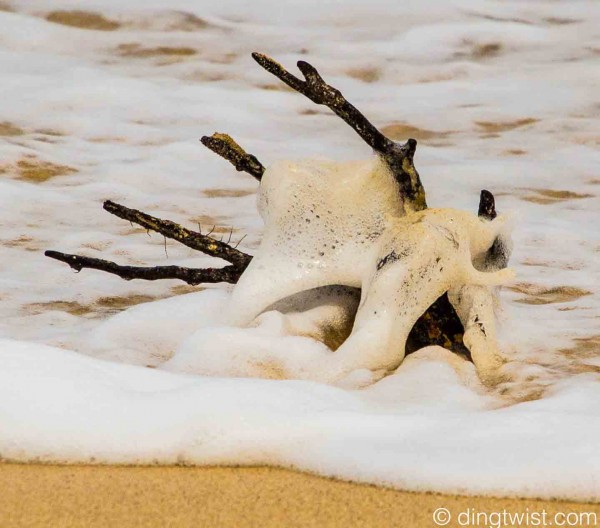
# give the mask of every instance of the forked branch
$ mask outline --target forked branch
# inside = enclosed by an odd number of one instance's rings
[[[374,126],[355,106],[348,102],[339,90],[327,84],[314,67],[305,61],[298,61],[297,65],[304,77],[303,81],[289,72],[281,65],[266,55],[255,52],[251,55],[261,67],[277,77],[293,89],[304,95],[317,104],[326,106],[340,117],[358,133],[361,138],[385,161],[398,183],[406,205],[413,210],[421,210],[427,207],[424,190],[417,172],[413,164],[413,159],[417,143],[415,139],[409,139],[406,144],[399,144],[389,139]]]
[[[304,77],[304,81],[287,71],[284,67],[268,56],[256,52],[251,55],[259,65],[269,72],[277,77],[293,89],[302,94],[317,104],[326,106],[332,110],[356,131],[366,143],[370,145],[376,152],[386,152],[393,147],[394,142],[381,133],[360,111],[344,98],[340,91],[326,83],[315,68],[305,61],[298,61],[297,65]]]
[[[125,280],[139,279],[152,281],[166,279],[176,279],[181,280],[191,285],[197,285],[203,283],[212,283],[225,282],[235,284],[244,270],[232,265],[221,268],[212,268],[198,269],[173,266],[140,267],[119,265],[113,262],[101,259],[63,253],[55,251],[46,251],[45,256],[58,260],[65,263],[78,272],[85,268],[94,269],[116,275]]]
[[[215,133],[211,136],[203,136],[200,141],[205,146],[234,165],[237,171],[244,171],[260,181],[265,170],[265,168],[254,155],[248,153],[236,142],[228,134],[219,133]]]
[[[204,283],[225,282],[235,284],[252,259],[252,256],[242,252],[226,243],[187,229],[176,223],[169,220],[163,220],[134,209],[129,208],[111,201],[106,201],[103,206],[105,210],[121,218],[137,224],[149,230],[156,231],[164,236],[175,240],[189,247],[214,257],[222,258],[232,264],[221,268],[188,268],[177,266],[140,267],[120,265],[110,261],[84,256],[68,254],[55,251],[45,251],[46,256],[65,263],[77,271],[87,268],[99,270],[116,275],[126,280],[138,279],[147,280],[178,279],[193,285]]]

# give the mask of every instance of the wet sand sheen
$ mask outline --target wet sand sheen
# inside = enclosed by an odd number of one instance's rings
[[[433,527],[432,512],[441,507],[447,508],[455,519],[462,512],[522,512],[547,511],[548,518],[558,512],[595,512],[600,518],[600,506],[563,502],[450,496],[437,494],[411,493],[339,481],[287,470],[263,467],[243,468],[124,467],[104,466],[66,466],[11,464],[0,464],[0,526],[56,527],[155,526],[265,527],[316,526],[322,527],[349,526],[390,527],[394,526]]]

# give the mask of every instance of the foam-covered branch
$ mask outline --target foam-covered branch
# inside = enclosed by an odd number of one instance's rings
[[[254,155],[248,153],[236,142],[228,134],[219,133],[215,133],[211,136],[203,136],[200,141],[205,146],[234,165],[237,171],[244,171],[260,181],[265,170],[265,168]]]
[[[179,279],[191,285],[206,283],[216,283],[221,282],[236,283],[242,272],[238,267],[231,265],[221,268],[212,268],[198,269],[173,266],[140,267],[119,265],[113,262],[101,259],[63,253],[55,251],[45,251],[46,256],[65,263],[78,272],[85,268],[98,270],[112,274],[126,280],[140,279],[145,280]]]
[[[353,128],[364,141],[386,162],[400,186],[400,190],[407,205],[413,210],[421,210],[427,207],[424,190],[417,172],[413,164],[413,158],[417,143],[415,139],[409,139],[406,144],[399,144],[389,139],[374,126],[357,108],[347,101],[339,90],[327,84],[315,68],[310,64],[304,61],[298,61],[297,65],[304,77],[304,81],[287,71],[284,67],[268,56],[256,52],[251,54],[258,64],[292,88],[305,96],[317,104],[326,106]]]
[[[471,354],[463,342],[464,327],[458,315],[449,300],[446,292],[418,319],[411,331],[406,345],[407,353],[413,352],[425,346],[435,344],[461,353],[470,358]],[[485,262],[486,268],[499,269],[506,267],[508,258],[501,239],[497,238],[485,256]],[[478,216],[490,220],[496,219],[495,199],[491,191],[481,190],[478,211]]]
[[[208,255],[226,260],[241,270],[245,269],[251,260],[252,256],[240,251],[228,244],[197,232],[188,229],[174,222],[157,218],[138,210],[132,209],[108,200],[102,205],[106,211],[125,220],[135,223],[146,229],[157,232],[168,238],[175,240],[191,248],[202,252]]]

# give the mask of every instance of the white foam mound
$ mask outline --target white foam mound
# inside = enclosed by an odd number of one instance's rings
[[[224,314],[225,304],[229,298],[225,291],[217,290],[208,290],[165,299],[155,302],[142,304],[119,313],[100,324],[88,335],[83,337],[80,347],[81,351],[99,358],[145,366],[157,366],[172,356],[186,337],[205,326],[217,325]]]
[[[0,340],[0,456],[5,460],[26,461],[138,464],[271,464],[297,468],[344,479],[388,485],[402,489],[584,500],[600,500],[600,458],[594,442],[600,428],[600,386],[593,375],[582,375],[557,384],[546,398],[498,409],[498,401],[482,391],[473,367],[442,348],[428,347],[408,357],[397,372],[364,390],[350,391],[312,382],[233,378],[212,378],[110,362],[43,345],[7,340]],[[263,329],[262,337],[255,330],[253,346],[265,348],[286,345]],[[158,302],[138,308],[138,319],[146,318],[153,311],[147,309]],[[221,346],[222,352],[235,344],[235,332]],[[209,294],[217,306],[222,295]]]

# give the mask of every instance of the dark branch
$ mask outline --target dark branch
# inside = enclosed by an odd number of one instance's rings
[[[125,280],[139,279],[146,280],[178,279],[192,285],[204,283],[212,283],[225,282],[235,284],[243,271],[232,265],[221,268],[194,269],[175,266],[139,267],[131,266],[122,266],[110,261],[83,256],[67,254],[55,251],[45,251],[46,256],[65,263],[78,272],[85,268],[95,269],[116,275]]]
[[[464,328],[454,308],[450,302],[446,292],[441,297],[436,300],[417,321],[411,330],[406,343],[406,354],[409,354],[427,346],[434,345],[440,346],[464,355],[467,359],[471,359],[470,354],[463,341]]]
[[[495,199],[492,193],[486,190],[482,190],[480,195],[480,199],[478,211],[478,216],[484,218],[488,220],[492,220],[496,218],[497,214],[495,208]]]
[[[304,61],[300,61],[296,64],[304,77],[304,81],[298,78],[289,72],[273,59],[265,55],[256,52],[251,55],[261,67],[277,77],[293,89],[304,95],[317,104],[327,106],[353,128],[361,137],[367,143],[377,152],[385,152],[392,148],[394,143],[384,135],[372,124],[350,103],[344,97],[339,90],[327,84],[313,66]]]
[[[125,220],[135,223],[145,228],[159,233],[166,237],[177,241],[193,249],[214,257],[221,258],[229,262],[241,270],[245,269],[253,257],[236,249],[228,244],[210,237],[185,228],[178,224],[169,220],[163,220],[134,209],[129,208],[111,201],[107,201],[102,205],[106,211]]]
[[[268,56],[256,52],[251,54],[258,64],[292,88],[305,96],[317,104],[324,105],[328,107],[356,131],[362,139],[378,153],[387,164],[398,183],[403,196],[413,210],[426,209],[425,193],[418,174],[413,164],[413,158],[417,143],[415,139],[409,139],[406,144],[402,145],[391,140],[379,131],[359,110],[346,100],[340,91],[326,83],[315,68],[305,61],[300,61],[296,64],[306,80],[301,80],[289,72],[278,63]]]
[[[203,136],[200,141],[205,146],[234,165],[237,171],[244,171],[260,181],[265,170],[265,168],[254,155],[248,153],[236,142],[228,134],[219,133],[215,133],[211,136]]]

